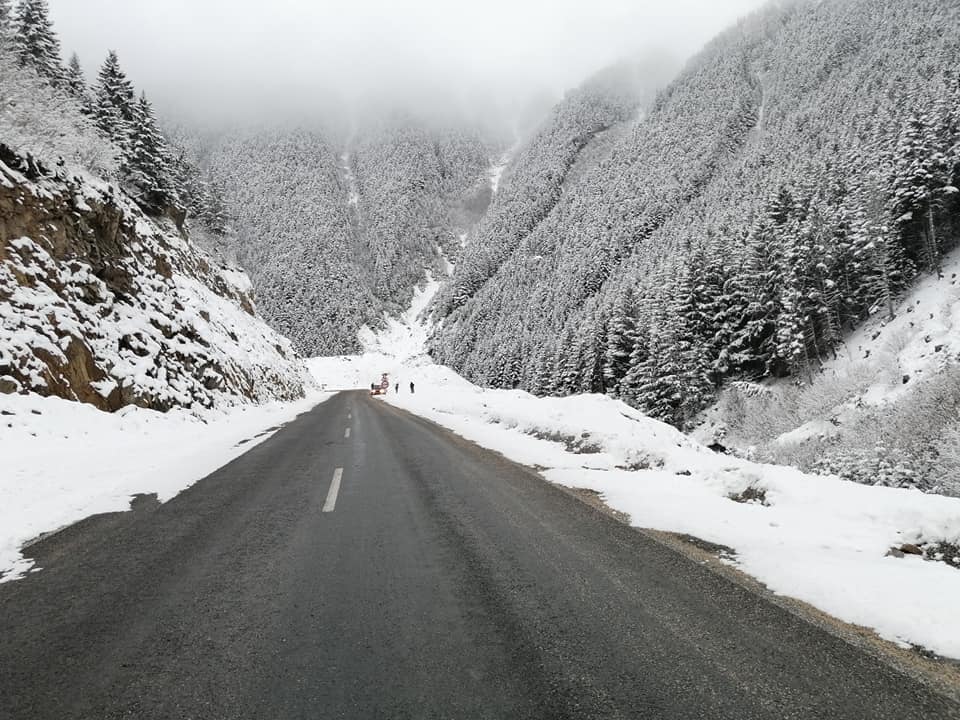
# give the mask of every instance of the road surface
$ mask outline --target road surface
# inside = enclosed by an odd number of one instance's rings
[[[955,705],[878,661],[542,481],[530,471],[363,393],[341,393],[164,505],[140,497],[132,512],[93,517],[31,547],[42,571],[0,587],[0,718],[170,718],[223,719],[618,718],[739,720],[800,718],[930,720],[959,716]]]

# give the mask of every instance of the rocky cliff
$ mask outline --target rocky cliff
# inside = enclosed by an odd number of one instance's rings
[[[240,270],[216,263],[190,243],[171,220],[149,218],[115,186],[56,168],[49,168],[0,144],[0,393],[33,392],[86,402],[110,412],[131,404],[160,410],[198,405],[205,407],[242,400],[286,399],[303,396],[307,375],[288,341],[267,327],[255,314],[248,280]]]

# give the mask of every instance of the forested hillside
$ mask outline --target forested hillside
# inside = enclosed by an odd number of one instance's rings
[[[209,170],[226,195],[228,208],[235,219],[236,255],[252,276],[260,309],[276,328],[290,337],[304,354],[329,355],[357,350],[357,332],[362,325],[378,323],[384,312],[397,313],[409,303],[415,285],[423,280],[425,270],[441,268],[439,252],[455,253],[458,238],[474,220],[490,154],[497,152],[470,129],[433,127],[408,115],[390,114],[361,123],[348,139],[339,139],[336,133],[321,130],[289,129],[233,133],[217,139],[209,150]]]
[[[444,315],[463,304],[490,278],[517,247],[521,240],[549,214],[570,182],[578,164],[586,167],[595,164],[610,149],[602,136],[615,132],[640,113],[666,81],[669,74],[669,63],[651,61],[645,64],[623,63],[598,74],[568,94],[522,146],[501,180],[497,198],[462,253],[455,278],[440,292],[437,314]]]
[[[894,298],[920,273],[938,271],[941,255],[958,241],[960,150],[960,4],[938,0],[830,0],[774,4],[721,35],[698,55],[598,165],[565,190],[560,182],[574,152],[569,141],[550,145],[549,130],[531,141],[508,172],[506,189],[495,198],[475,247],[468,249],[438,315],[444,320],[432,339],[432,354],[475,382],[501,387],[520,387],[540,394],[611,393],[652,415],[683,426],[729,381],[810,375],[834,350],[844,334],[871,314],[891,312]],[[573,94],[557,112],[553,127],[562,128],[564,115],[579,113],[580,98]],[[622,120],[627,110],[600,106],[598,111]]]

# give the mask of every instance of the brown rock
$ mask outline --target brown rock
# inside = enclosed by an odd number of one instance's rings
[[[907,543],[900,546],[900,551],[906,554],[919,555],[923,555],[923,551],[921,548],[914,544]]]

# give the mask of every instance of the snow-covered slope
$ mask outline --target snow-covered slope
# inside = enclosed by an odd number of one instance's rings
[[[717,37],[696,56],[638,120],[633,107],[604,99],[603,94],[571,94],[508,170],[473,245],[469,243],[435,313],[445,321],[431,340],[431,355],[480,385],[559,395],[593,392],[613,394],[649,414],[684,428],[727,381],[802,375],[837,348],[841,335],[921,271],[928,272],[960,236],[960,87],[956,76],[960,47],[946,28],[960,26],[960,3],[937,0],[825,0],[821,2],[773,2]]]
[[[375,111],[358,121],[347,139],[332,130],[276,130],[233,134],[219,139],[210,150],[210,167],[216,180],[223,183],[238,233],[236,255],[250,273],[267,322],[291,339],[300,352],[321,355],[359,351],[356,335],[360,326],[376,322],[384,312],[399,313],[407,306],[424,266],[435,262],[438,244],[451,254],[457,251],[457,238],[470,229],[489,201],[489,183],[483,172],[493,151],[467,121],[451,127],[435,127],[433,122],[404,114]]]
[[[940,275],[925,276],[893,308],[893,318],[883,307],[839,347],[836,355],[802,383],[782,381],[759,385],[735,383],[704,416],[695,434],[703,442],[717,442],[761,458],[798,464],[801,468],[828,470],[865,483],[908,486],[960,495],[960,262],[960,249],[945,257]]]
[[[248,277],[236,267],[219,266],[165,220],[148,218],[119,189],[80,172],[47,171],[37,162],[0,148],[0,579],[18,578],[32,566],[21,554],[23,543],[91,515],[128,509],[134,493],[156,494],[162,502],[271,434],[279,426],[322,399],[302,361],[288,343],[255,315]]]
[[[245,276],[235,268],[215,266],[214,261],[177,232],[172,223],[148,218],[116,187],[82,175],[48,171],[35,162],[0,147],[0,392],[32,392],[86,402],[106,411],[132,404],[162,410],[174,407],[203,407],[244,401],[301,398],[310,378],[287,340],[270,329],[256,316]]]
[[[422,287],[415,288],[410,308],[398,317],[385,315],[377,329],[364,325],[358,334],[358,341],[365,351],[361,354],[330,357],[314,357],[307,361],[316,382],[326,389],[345,389],[368,388],[372,383],[379,382],[383,374],[387,374],[394,384],[401,382],[408,386],[413,377],[413,369],[433,365],[426,352],[425,345],[430,329],[426,319],[426,312],[441,285],[428,270]]]

